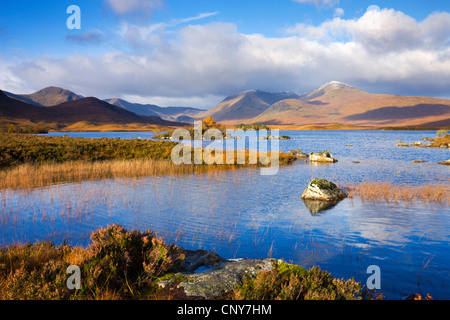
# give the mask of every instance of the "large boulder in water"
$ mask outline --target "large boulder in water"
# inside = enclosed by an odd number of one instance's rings
[[[334,163],[339,161],[335,158],[334,159],[333,155],[327,150],[319,153],[317,153],[311,152],[310,155],[309,160],[310,158],[310,162],[329,163]]]
[[[313,179],[303,193],[301,197],[304,200],[315,200],[335,202],[339,201],[347,197],[346,193],[340,189],[333,183],[324,179]]]

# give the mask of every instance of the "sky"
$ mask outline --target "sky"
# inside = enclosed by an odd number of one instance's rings
[[[155,104],[162,106],[187,106],[208,109],[222,101],[226,96],[253,89],[272,92],[289,91],[305,94],[330,81],[341,81],[373,93],[380,93],[450,98],[450,0],[371,1],[361,0],[91,0],[2,0],[0,8],[0,89],[16,93],[31,93],[48,86],[62,87],[84,96],[95,96],[102,99],[117,97],[133,102]],[[73,4],[80,9],[80,29],[69,28],[74,11],[66,11]]]

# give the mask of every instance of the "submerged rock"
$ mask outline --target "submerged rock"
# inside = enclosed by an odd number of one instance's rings
[[[313,179],[303,193],[301,197],[304,200],[309,200],[332,201],[339,201],[347,197],[346,193],[340,189],[333,183],[327,180],[323,179]]]
[[[450,158],[449,160],[438,162],[438,164],[445,165],[450,165]]]
[[[396,145],[399,147],[408,147],[410,146],[406,143],[401,141]]]
[[[333,155],[327,150],[319,153],[317,153],[311,152],[310,155],[310,162],[331,163],[335,163],[339,161],[335,158],[334,159]]]
[[[416,163],[423,163],[426,161],[422,160],[414,160],[411,162]]]

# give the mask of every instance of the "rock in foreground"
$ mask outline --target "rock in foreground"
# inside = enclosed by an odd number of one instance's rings
[[[450,158],[449,160],[438,162],[438,164],[445,165],[450,165]]]
[[[232,290],[238,285],[242,285],[245,276],[255,278],[261,271],[269,271],[274,267],[275,259],[259,259],[253,260],[247,259],[231,260],[227,260],[220,258],[214,261],[207,261],[211,257],[206,258],[199,255],[195,258],[200,258],[201,262],[196,270],[184,270],[176,274],[170,279],[159,281],[159,286],[163,287],[168,286],[174,286],[178,289],[182,289],[186,297],[205,299],[212,299],[220,297],[223,294]],[[212,256],[215,254],[207,253]]]
[[[312,200],[331,201],[336,202],[334,201],[339,201],[347,197],[346,193],[340,189],[333,183],[324,179],[313,179],[303,193],[301,197],[304,200]]]

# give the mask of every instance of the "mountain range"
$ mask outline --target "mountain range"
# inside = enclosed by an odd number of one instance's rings
[[[186,125],[185,123],[173,122],[162,119],[156,116],[141,116],[120,107],[111,104],[93,97],[89,97],[85,98],[77,95],[75,96],[66,92],[46,88],[34,94],[28,95],[24,98],[20,95],[7,94],[0,90],[0,123],[7,124],[20,124],[24,123],[28,124],[52,124],[61,127],[72,125],[79,122],[88,122],[95,125],[116,124],[151,124],[165,126],[182,126]],[[68,101],[49,106],[44,106],[43,102],[54,101],[61,98],[63,94]],[[56,95],[48,94],[49,92],[56,93]],[[24,102],[28,99],[33,103]]]
[[[79,121],[87,121],[97,123],[151,123],[169,126],[180,126],[210,116],[218,122],[228,125],[243,123],[261,123],[269,125],[321,125],[335,123],[359,126],[450,126],[450,100],[427,97],[374,94],[338,81],[332,81],[306,94],[287,92],[272,93],[258,90],[251,90],[229,96],[209,110],[186,107],[161,107],[156,105],[132,103],[122,99],[116,98],[101,100],[92,97],[85,98],[68,90],[56,87],[48,87],[31,94],[17,94],[6,92],[0,95],[0,118],[25,118],[32,121],[55,122],[69,124]]]

